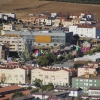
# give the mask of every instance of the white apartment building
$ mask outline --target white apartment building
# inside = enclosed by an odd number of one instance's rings
[[[100,26],[96,26],[94,27],[89,25],[83,24],[80,25],[70,26],[69,27],[69,32],[73,32],[73,35],[77,34],[81,37],[85,37],[94,38],[100,38]]]
[[[15,25],[11,24],[7,25],[3,25],[3,30],[6,31],[6,30],[13,31],[15,30]]]
[[[11,44],[10,45],[9,50],[12,51],[19,51],[17,50],[21,51],[24,51],[25,47],[24,46],[24,42],[22,38],[20,37],[7,37],[3,36],[5,37],[0,38],[0,44],[7,43]]]
[[[53,83],[53,85],[58,85],[65,86],[70,84],[70,76],[72,76],[72,71],[67,69],[57,68],[36,68],[32,70],[31,71],[31,83],[33,83],[35,79],[38,79],[42,80],[44,85],[47,85],[49,83]]]
[[[3,67],[5,68],[1,67],[0,68],[0,82],[9,83],[23,84],[25,84],[27,81],[26,77],[27,79],[27,70],[20,68],[7,68]]]

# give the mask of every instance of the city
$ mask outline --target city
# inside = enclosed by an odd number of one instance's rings
[[[78,14],[72,14],[69,12],[49,12],[45,12],[36,14],[32,13],[21,16],[17,16],[17,14],[9,12],[10,13],[1,12],[0,15],[0,100],[100,100],[100,19],[95,19],[95,15],[90,11],[85,11]]]

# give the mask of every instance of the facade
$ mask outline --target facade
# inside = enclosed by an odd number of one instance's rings
[[[76,26],[78,25],[74,26],[69,26],[69,32],[73,32],[73,35],[77,34],[81,37],[85,37],[94,38],[100,38],[100,26],[92,26],[88,24],[79,24],[81,25]]]
[[[9,55],[9,43],[4,43],[6,44],[0,44],[0,59],[5,59],[6,61],[7,57],[8,53]]]
[[[0,67],[0,82],[3,83],[1,82],[6,83],[12,83],[19,84],[23,84],[27,83],[27,70],[20,68],[12,68]]]
[[[15,30],[15,25],[11,24],[7,25],[3,25],[3,30],[7,30],[11,31]]]
[[[80,88],[74,88],[66,87],[59,86],[55,87],[54,91],[60,92],[58,91],[64,91],[69,92],[68,96],[73,97],[77,97],[81,94],[79,93],[82,93],[82,89]]]
[[[33,69],[31,72],[31,83],[33,83],[36,78],[42,80],[43,80],[43,84],[46,85],[49,83],[53,83],[53,85],[58,85],[65,86],[70,84],[71,79],[69,79],[73,76],[73,72],[67,69],[55,68],[35,68],[37,69]]]
[[[87,71],[89,74],[92,74],[98,70],[95,68],[89,68],[88,66],[86,67],[78,68],[78,76],[81,76],[86,74]]]
[[[87,74],[85,75],[80,76],[73,78],[72,79],[72,87],[74,88],[75,87],[80,88],[78,87],[82,88],[84,93],[88,93],[88,89],[92,86],[99,87],[100,85],[100,74],[98,75],[93,74],[95,75],[93,75]]]
[[[20,35],[28,44],[32,46],[33,45],[39,46],[37,45],[42,46],[48,46],[46,45],[51,46],[59,46],[61,44],[65,44],[69,42],[70,44],[73,34],[73,32],[59,31],[54,31],[50,30],[52,31],[48,30],[36,31],[31,31],[31,32],[27,30],[25,31],[4,31],[4,35],[6,35],[10,34],[8,35],[12,34],[13,35],[18,34],[18,36],[20,32],[21,34]]]
[[[0,44],[9,43],[10,44],[9,49],[9,51],[19,51],[17,50],[22,51],[24,50],[24,43],[22,38],[20,37],[7,37],[3,36],[0,40]]]
[[[93,86],[88,89],[88,93],[86,94],[87,93],[82,93],[81,95],[82,99],[85,99],[89,98],[89,100],[100,100],[100,87],[95,87]]]

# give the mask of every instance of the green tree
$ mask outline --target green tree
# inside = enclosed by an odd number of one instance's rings
[[[32,90],[32,87],[27,87],[28,90]]]
[[[54,63],[56,61],[57,57],[56,56],[51,54],[52,53],[49,53],[44,55],[40,57],[39,56],[38,63],[41,67],[42,66],[52,65],[52,63]]]
[[[21,92],[16,92],[18,93],[14,93],[12,96],[12,98],[15,98],[20,97],[25,95]]]
[[[33,89],[30,93],[32,94],[39,91],[39,89]]]
[[[35,86],[41,88],[42,86],[42,80],[38,79],[35,79],[33,83],[34,83]]]
[[[69,54],[65,57],[68,59],[73,59],[73,55]]]
[[[85,65],[83,64],[74,64],[73,68],[77,69],[79,67]]]

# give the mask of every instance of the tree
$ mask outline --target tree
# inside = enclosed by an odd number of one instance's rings
[[[39,91],[39,89],[33,89],[30,93],[32,94]]]
[[[49,53],[44,55],[40,57],[39,56],[38,64],[41,66],[53,65],[51,64],[54,63],[56,61],[57,57],[51,53]]]
[[[27,87],[28,90],[32,90],[32,87]]]
[[[80,38],[78,34],[75,34],[73,37],[73,39],[77,41],[77,45],[79,45],[79,40]]]
[[[76,100],[82,100],[81,96],[79,95]]]
[[[65,57],[68,59],[73,59],[73,55],[69,54]]]
[[[25,95],[21,92],[16,92],[18,93],[14,93],[12,96],[12,98],[15,98],[20,97]]]
[[[73,68],[77,69],[79,67],[85,65],[83,64],[74,64]]]
[[[35,79],[34,81],[34,85],[37,87],[41,88],[42,86],[42,80],[38,79]]]

